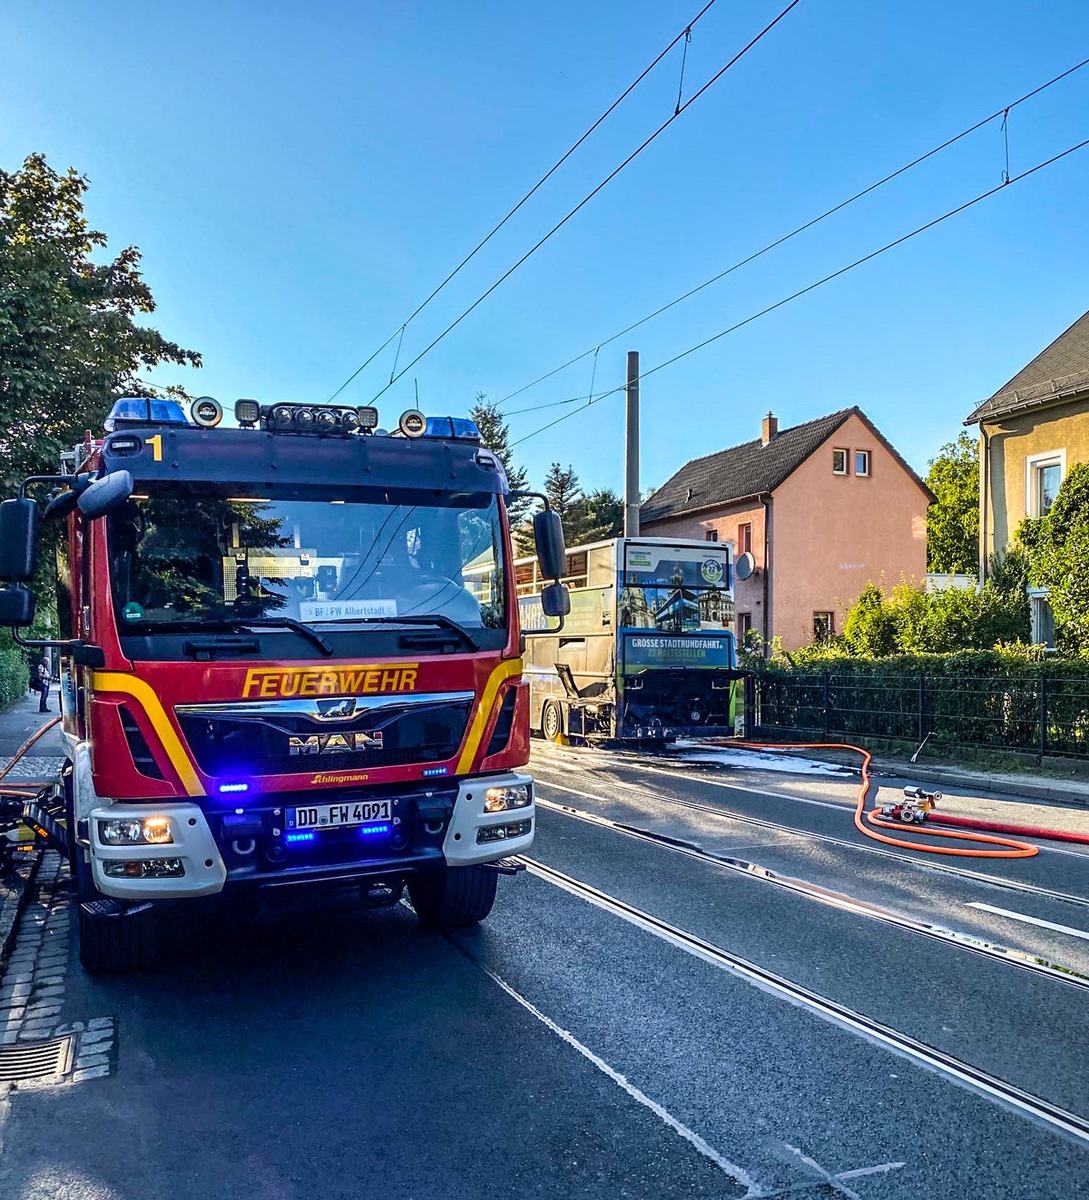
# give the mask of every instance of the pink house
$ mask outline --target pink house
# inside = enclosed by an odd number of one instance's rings
[[[927,487],[857,406],[781,431],[771,412],[764,418],[761,438],[688,462],[641,506],[641,532],[658,536],[695,538],[732,543],[736,556],[751,555],[739,564],[735,600],[738,640],[751,629],[768,639],[779,636],[785,649],[795,649],[825,635],[841,633],[845,611],[871,580],[887,591],[903,580],[922,584],[926,574],[926,511],[933,498]]]

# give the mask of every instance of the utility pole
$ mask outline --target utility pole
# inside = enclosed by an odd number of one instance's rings
[[[624,537],[635,537],[639,535],[640,529],[639,446],[639,351],[628,351],[627,357],[626,408],[626,462],[625,487]]]

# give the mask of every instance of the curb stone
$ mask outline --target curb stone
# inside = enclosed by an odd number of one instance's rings
[[[43,857],[44,847],[39,847],[31,859],[17,864],[8,878],[0,881],[0,978],[3,973],[13,949],[21,918],[33,889]]]

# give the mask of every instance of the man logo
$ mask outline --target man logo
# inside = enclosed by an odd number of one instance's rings
[[[381,751],[383,747],[383,732],[380,730],[372,732],[361,731],[340,733],[317,734],[306,736],[289,736],[289,755],[293,757],[327,754],[360,752],[370,750]]]

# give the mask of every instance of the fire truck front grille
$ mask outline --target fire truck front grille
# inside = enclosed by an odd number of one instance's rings
[[[284,774],[435,762],[451,758],[460,746],[471,711],[473,696],[472,692],[413,697],[352,708],[352,700],[343,701],[334,714],[303,702],[256,702],[194,706],[177,709],[182,729],[200,768],[209,775],[236,777],[240,774]]]

